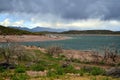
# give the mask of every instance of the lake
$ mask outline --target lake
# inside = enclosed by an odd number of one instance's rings
[[[64,49],[68,49],[83,50],[98,50],[103,49],[107,47],[112,46],[116,48],[120,49],[120,36],[97,36],[93,35],[95,36],[89,36],[91,35],[87,36],[75,35],[71,35],[73,36],[69,36],[73,38],[65,40],[54,41],[50,41],[38,42],[24,42],[19,44],[27,45],[36,46],[45,48],[51,46],[60,46],[64,48]]]

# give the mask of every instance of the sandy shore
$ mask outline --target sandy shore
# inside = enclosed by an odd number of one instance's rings
[[[8,42],[6,41],[15,42],[28,42],[41,41],[45,41],[58,40],[62,40],[69,39],[69,37],[59,36],[54,36],[52,35],[46,36],[32,35],[8,35],[6,36],[0,35],[0,42]]]

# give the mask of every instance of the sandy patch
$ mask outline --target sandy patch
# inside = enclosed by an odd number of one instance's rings
[[[6,36],[0,35],[0,42],[8,42],[6,41],[15,42],[29,42],[42,41],[56,40],[60,40],[69,39],[68,37],[58,36],[43,36],[39,35],[41,36],[37,35],[8,35]]]

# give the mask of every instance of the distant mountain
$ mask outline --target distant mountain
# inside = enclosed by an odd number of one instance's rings
[[[32,32],[32,30],[26,27],[22,27],[18,26],[20,27],[14,26],[8,26],[8,27],[17,29],[22,30],[28,31]]]
[[[15,28],[7,27],[0,25],[0,35],[16,35],[29,34],[35,34],[33,33],[28,31],[16,29]]]
[[[22,30],[24,30],[32,32],[62,32],[66,30],[62,29],[56,29],[50,28],[40,27],[36,27],[31,29],[24,27],[20,27],[12,26],[8,26],[10,27]]]
[[[69,30],[69,31],[61,29],[45,28],[43,27],[36,27],[31,29],[24,27],[8,26],[11,28],[11,27],[16,29],[23,30],[31,32],[34,32],[38,34],[42,33],[46,34],[53,33],[54,34],[55,33],[68,34],[120,34],[120,31],[116,31],[104,30]]]
[[[71,30],[69,31],[65,31],[61,33],[64,34],[120,34],[120,31],[116,31],[104,30],[85,30],[81,31],[77,30]]]

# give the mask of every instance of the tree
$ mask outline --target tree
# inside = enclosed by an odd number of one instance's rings
[[[57,46],[51,46],[53,47],[49,47],[47,50],[47,53],[53,56],[57,56],[61,53],[63,52],[61,47]]]
[[[103,61],[107,62],[109,59],[113,61],[114,62],[116,62],[118,56],[119,56],[118,52],[119,54],[119,50],[117,48],[113,47],[107,47],[109,48],[105,48],[104,52]]]
[[[0,47],[0,54],[4,57],[5,63],[9,64],[11,59],[13,59],[13,57],[16,57],[17,59],[21,59],[21,58],[24,54],[23,50],[24,50],[22,46],[15,46],[17,45],[10,43],[5,44],[7,45],[2,45],[2,47]]]

